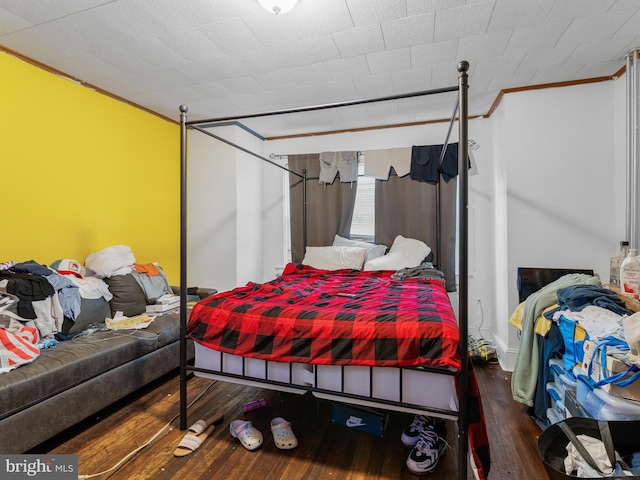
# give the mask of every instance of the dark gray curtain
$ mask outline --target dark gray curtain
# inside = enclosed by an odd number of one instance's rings
[[[306,169],[307,175],[307,246],[325,246],[332,245],[336,233],[344,237],[349,237],[357,187],[357,183],[341,183],[338,175],[332,184],[328,185],[320,184],[318,179],[320,171],[319,160],[319,154],[309,154],[305,155],[288,155],[289,169],[300,174]],[[290,183],[291,239],[292,261],[298,263],[303,260],[305,247],[303,240],[303,180],[291,173],[289,177]]]
[[[401,178],[394,174],[386,181],[377,180],[375,187],[375,242],[391,246],[395,237],[399,235],[424,241],[432,249],[434,265],[437,258],[436,185],[413,180],[408,175]],[[444,272],[447,291],[455,291],[456,201],[457,177],[446,182],[441,178],[440,185],[441,219],[440,243],[441,248],[439,269]]]

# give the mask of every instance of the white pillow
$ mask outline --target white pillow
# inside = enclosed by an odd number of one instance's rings
[[[423,242],[419,240],[407,238],[398,235],[394,240],[393,244],[388,254],[365,263],[364,268],[365,271],[378,270],[399,270],[403,268],[411,268],[419,266],[420,264],[431,251],[430,247]]]
[[[419,240],[410,238],[406,238],[401,235],[399,235],[395,238],[389,252],[401,252],[406,258],[417,266],[422,262],[431,251],[431,248],[425,243]]]
[[[115,245],[103,249],[87,256],[85,260],[85,266],[97,275],[98,278],[107,278],[116,275],[123,275],[131,272],[133,265],[136,261],[135,257],[130,247],[123,245]]]
[[[365,263],[373,259],[384,255],[387,249],[386,245],[379,244],[375,244],[362,241],[353,240],[342,237],[336,234],[333,242],[333,246],[338,246],[357,247],[366,249],[365,259]]]
[[[366,249],[357,247],[333,246],[325,247],[307,247],[306,251],[302,264],[325,270],[352,269],[360,270],[363,265],[366,252]]]

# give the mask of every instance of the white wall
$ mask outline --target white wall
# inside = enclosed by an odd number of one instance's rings
[[[506,118],[504,135],[506,139],[507,175],[507,210],[509,263],[512,267],[523,266],[592,268],[608,281],[608,253],[615,253],[615,207],[613,191],[615,178],[613,114],[614,110],[612,83],[602,83],[524,93],[508,97],[505,102]],[[515,271],[510,267],[510,283],[515,286]],[[510,301],[510,311],[517,305]],[[544,110],[538,107],[542,104],[548,106]],[[513,114],[518,121],[510,121]],[[603,255],[592,255],[601,251]]]
[[[617,81],[507,94],[491,117],[470,120],[468,136],[482,147],[474,152],[479,174],[469,176],[469,334],[490,339],[497,343],[502,367],[511,370],[518,346],[517,332],[507,321],[517,303],[516,272],[518,266],[592,268],[607,282],[609,258],[616,254],[624,229],[625,148],[624,144],[625,88],[623,78]],[[225,289],[257,279],[268,280],[274,277],[274,268],[284,266],[282,213],[283,173],[279,168],[267,165],[247,182],[245,176],[249,170],[260,169],[260,160],[252,160],[232,168],[217,162],[213,166],[205,165],[195,178],[190,173],[190,264],[190,283]],[[259,142],[244,131],[238,137],[264,156],[344,150],[359,150],[442,143],[446,135],[447,123]],[[229,157],[228,148],[209,141],[203,152]],[[244,201],[258,196],[259,211],[250,208]],[[190,172],[193,162],[194,141],[190,140]],[[208,171],[215,177],[205,180],[200,176]],[[456,128],[450,141],[458,141]],[[236,198],[236,205],[228,205],[230,198]],[[200,218],[206,218],[211,225],[205,226]],[[237,253],[240,248],[257,251]]]
[[[263,223],[262,198],[263,183],[262,173],[264,165],[261,160],[245,152],[237,151],[236,162],[236,181],[237,221],[236,225],[237,233],[237,266],[235,286],[245,284],[250,281],[258,281],[262,278],[263,238]],[[250,151],[259,152],[262,145],[262,140],[244,130],[236,128],[233,142],[242,145]]]
[[[590,268],[600,275],[604,283],[609,281],[609,258],[617,252],[616,205],[621,192],[616,192],[615,98],[614,82],[600,83],[524,92],[507,96],[500,107],[505,113],[501,135],[504,149],[498,159],[506,192],[500,192],[506,199],[506,231],[496,230],[496,238],[503,241],[502,236],[506,233],[507,283],[509,287],[508,312],[517,307],[516,278],[517,267]],[[504,339],[504,329],[500,329],[501,339],[510,351],[518,348],[518,338],[514,329],[509,327]]]
[[[282,270],[285,265],[285,237],[284,233],[288,226],[284,224],[284,213],[283,204],[285,187],[288,189],[288,183],[283,183],[288,174],[284,170],[272,165],[264,165],[263,170],[262,224],[263,254],[262,276],[257,278],[267,281],[274,279]],[[275,164],[284,166],[287,164],[284,158],[272,159]],[[260,146],[261,152],[264,146]],[[268,157],[269,153],[263,156]]]
[[[507,151],[507,138],[504,133],[506,129],[506,114],[502,104],[494,113],[491,118],[491,133],[493,153],[491,175],[493,179],[493,201],[490,209],[492,226],[490,236],[493,240],[488,252],[494,265],[494,280],[486,279],[488,287],[494,290],[491,295],[494,299],[495,310],[487,312],[491,317],[492,339],[498,348],[499,357],[502,365],[509,364],[512,370],[515,359],[508,359],[514,354],[514,349],[509,348],[510,327],[507,320],[510,315],[509,298],[512,294],[513,285],[509,283],[508,236],[507,207],[508,203],[507,192],[507,174],[509,166]]]
[[[188,142],[187,257],[187,277],[189,286],[216,288],[222,290],[234,287],[236,277],[237,225],[237,206],[235,201],[237,188],[235,159],[236,153],[233,148],[196,131],[188,131]],[[225,127],[226,132],[221,128],[216,130],[217,134],[233,134],[233,127]]]
[[[494,283],[492,279],[497,279],[495,259],[496,244],[494,235],[495,227],[496,180],[495,175],[495,148],[492,137],[493,120],[489,119],[470,120],[469,129],[469,137],[481,145],[480,149],[472,152],[478,168],[477,175],[469,176],[469,211],[468,215],[469,229],[468,249],[469,267],[468,294],[468,316],[469,334],[477,338],[483,337],[491,340],[497,327],[495,320],[496,303]]]
[[[262,187],[262,161],[248,154],[197,131],[188,131],[188,249],[187,276],[189,285],[215,288],[221,291],[262,278],[263,238]],[[251,151],[260,151],[262,141],[241,128],[229,126],[212,129],[212,133],[244,147]]]

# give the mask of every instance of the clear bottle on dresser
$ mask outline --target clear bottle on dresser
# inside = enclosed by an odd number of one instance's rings
[[[617,256],[610,258],[610,285],[613,285],[617,287],[621,287],[620,278],[620,268],[623,262],[628,255],[629,247],[629,241],[620,241],[620,252]]]

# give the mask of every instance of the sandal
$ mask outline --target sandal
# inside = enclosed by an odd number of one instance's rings
[[[209,426],[205,420],[201,419],[196,422],[190,427],[189,428],[187,433],[190,433],[194,435],[198,435],[204,431]]]
[[[232,437],[237,438],[246,449],[250,451],[256,450],[263,443],[263,437],[260,431],[255,428],[250,421],[238,420],[233,420],[230,425],[230,433]]]
[[[201,433],[197,434],[192,433],[188,433],[184,436],[174,452],[174,456],[179,457],[187,456],[196,450],[213,432],[216,426],[212,424],[204,429]]]
[[[291,428],[291,423],[280,417],[276,417],[271,422],[271,428],[275,444],[277,448],[286,450],[295,448],[298,444],[298,441]]]

